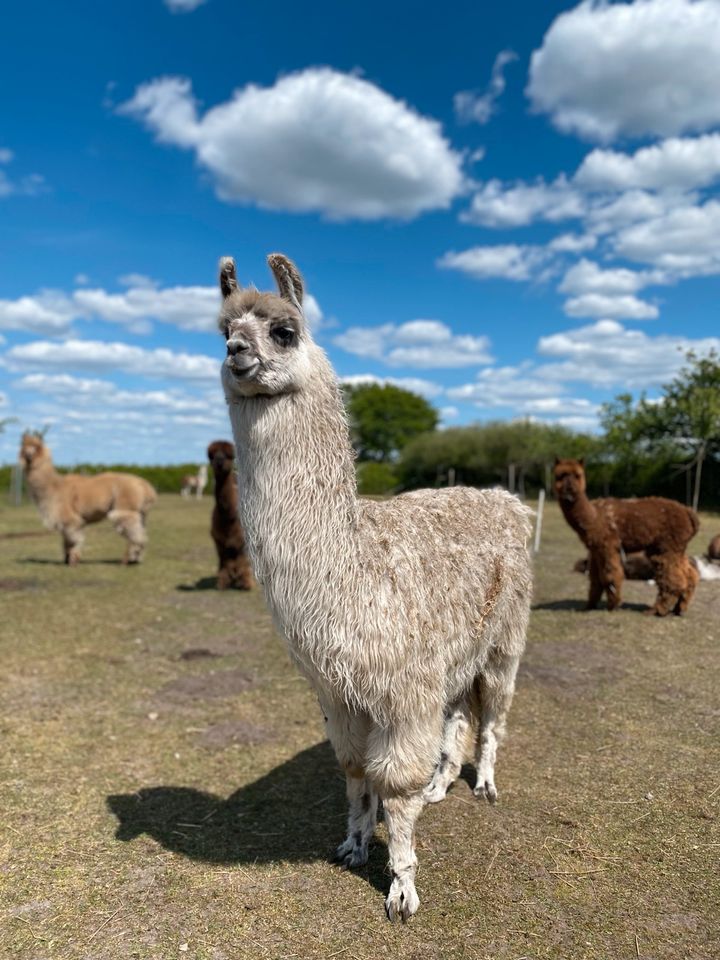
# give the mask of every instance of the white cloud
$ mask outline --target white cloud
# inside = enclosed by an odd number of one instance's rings
[[[474,122],[485,125],[496,111],[496,102],[505,90],[506,85],[504,70],[507,65],[517,59],[517,55],[511,50],[503,50],[496,56],[491,73],[491,79],[487,90],[483,95],[471,90],[460,92],[454,96],[454,108],[458,121],[466,123]]]
[[[608,295],[596,293],[588,293],[580,296],[568,299],[563,306],[564,312],[570,317],[583,318],[601,317],[616,319],[633,319],[637,320],[656,319],[660,313],[657,307],[631,295]]]
[[[162,0],[172,13],[186,13],[191,12],[207,2],[207,0]]]
[[[145,332],[147,320],[151,319],[173,324],[181,329],[210,332],[216,329],[220,298],[216,286],[181,286],[158,288],[148,278],[131,275],[124,280],[137,284],[121,293],[109,293],[103,289],[80,288],[73,293],[73,300],[79,317],[96,317],[107,322],[121,324],[134,328],[136,332]]]
[[[595,248],[597,244],[597,239],[594,235],[590,234],[579,235],[570,233],[566,233],[557,236],[550,241],[548,245],[548,249],[553,252],[560,253],[579,253],[588,251]]]
[[[679,336],[666,335],[650,336],[643,331],[625,328],[620,323],[608,319],[573,330],[542,337],[537,345],[540,356],[554,358],[558,362],[546,363],[537,368],[536,374],[555,385],[559,382],[572,381],[603,388],[620,386],[632,389],[658,386],[670,380],[685,362],[685,353],[691,349],[702,356],[712,349],[720,350],[720,338],[715,337],[693,340]]]
[[[116,408],[154,413],[165,411],[176,413],[188,413],[205,414],[208,408],[207,398],[188,394],[177,389],[161,390],[132,390],[120,389],[112,381],[77,377],[67,374],[32,373],[23,377],[13,384],[15,388],[32,393],[56,398],[65,404],[69,402],[84,408],[89,407],[93,409],[100,405],[103,409]]]
[[[576,133],[585,138],[608,142],[620,136],[670,136],[685,132],[701,131],[720,124],[720,72],[717,67],[720,44],[720,4],[715,0],[637,0],[633,3],[608,3],[603,0],[585,0],[575,8],[556,17],[546,34],[541,48],[532,54],[527,92],[535,110],[550,113],[552,121],[561,131]]]
[[[515,227],[527,225],[539,219],[554,222],[581,217],[585,213],[586,204],[583,194],[569,183],[563,174],[548,184],[542,178],[531,184],[520,182],[507,186],[497,179],[490,180],[473,196],[470,208],[460,216],[463,221],[489,227]]]
[[[603,269],[592,261],[583,258],[569,268],[558,288],[560,292],[571,294],[595,293],[609,295],[633,294],[651,283],[658,283],[663,278],[655,273],[640,272],[624,268]]]
[[[45,191],[46,185],[44,177],[38,174],[25,175],[18,180],[13,180],[4,169],[0,169],[0,198],[16,195],[25,196],[35,196]],[[10,164],[14,159],[14,152],[7,148],[0,148],[0,165],[4,166]]]
[[[200,115],[188,80],[176,77],[160,78],[138,88],[132,99],[117,109],[144,122],[160,142],[194,150],[199,164],[212,174],[218,196],[225,200],[296,212],[316,211],[334,219],[411,218],[427,210],[445,209],[464,186],[460,154],[451,149],[437,122],[427,118],[364,79],[327,68],[312,68],[280,78],[271,88],[249,85],[235,92],[232,98]]]
[[[12,370],[37,369],[48,371],[68,369],[97,372],[111,372],[120,371],[152,378],[166,378],[171,381],[184,380],[203,382],[219,382],[221,359],[207,356],[177,352],[168,348],[146,349],[122,343],[71,339],[64,342],[37,341],[12,347],[5,354],[6,365]]]
[[[441,396],[445,389],[438,383],[421,378],[409,377],[380,377],[373,374],[367,373],[342,377],[341,382],[349,386],[354,386],[370,384],[391,384],[422,396],[429,400]]]
[[[478,246],[459,252],[451,251],[443,255],[437,262],[438,267],[458,270],[478,279],[500,278],[517,281],[527,281],[535,275],[537,270],[547,259],[547,253],[540,247],[527,245],[505,244],[499,245]]]
[[[615,252],[631,260],[652,264],[677,276],[708,275],[720,272],[720,248],[717,241],[720,236],[720,202],[712,200],[701,206],[690,206],[678,207],[660,216],[638,223],[620,231],[613,241]]]
[[[557,386],[537,377],[534,372],[530,363],[518,366],[490,367],[479,372],[475,382],[450,388],[446,392],[449,399],[461,401],[468,401],[481,408],[511,407],[521,409],[531,402],[555,396],[559,391]]]
[[[14,300],[0,300],[0,330],[22,330],[35,333],[43,333],[53,336],[67,331],[75,314],[73,304],[64,293],[57,291],[41,291],[33,296],[24,296]]]
[[[431,369],[452,368],[490,363],[492,359],[489,354],[489,341],[487,337],[456,334],[445,324],[434,320],[415,320],[400,325],[388,324],[374,328],[353,327],[332,339],[335,345],[352,354],[380,361],[390,366],[401,366],[419,369]]]
[[[586,156],[574,176],[574,182],[587,189],[622,192],[630,189],[686,191],[708,186],[720,178],[720,134],[709,134],[694,138],[672,138],[653,145],[644,147],[631,154],[611,150],[595,149]]]

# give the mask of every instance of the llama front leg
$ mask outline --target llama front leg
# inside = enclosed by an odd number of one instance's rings
[[[347,838],[337,849],[335,856],[337,862],[349,869],[359,867],[367,863],[369,842],[374,832],[377,818],[378,796],[365,777],[354,776],[350,771],[346,776],[346,789],[349,805]]]
[[[464,755],[466,740],[470,726],[471,714],[469,702],[465,699],[450,707],[446,715],[442,746],[439,760],[430,784],[425,788],[423,796],[426,803],[437,803],[444,799],[450,786],[457,778],[460,772]]]
[[[687,573],[685,565],[686,558],[684,554],[665,553],[651,557],[651,562],[658,591],[654,606],[648,609],[645,613],[660,616],[665,616],[675,610],[681,603],[687,588]]]
[[[84,537],[81,527],[73,526],[69,526],[62,529],[64,560],[65,564],[73,566],[79,564]]]
[[[397,796],[383,799],[384,814],[388,832],[389,863],[392,879],[390,890],[385,902],[386,913],[391,922],[399,917],[404,923],[417,912],[420,902],[415,886],[417,863],[414,847],[414,830],[416,821],[424,805],[423,795],[419,792],[406,796]]]
[[[515,679],[519,662],[518,658],[505,658],[497,656],[491,656],[484,672],[477,678],[476,685],[479,727],[476,745],[476,783],[473,792],[476,797],[485,799],[492,804],[496,803],[498,795],[494,777],[497,749],[505,734],[507,716],[513,697],[515,685]]]

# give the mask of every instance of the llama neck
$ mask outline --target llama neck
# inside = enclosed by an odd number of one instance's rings
[[[34,462],[26,474],[27,483],[31,496],[36,503],[41,503],[52,495],[62,481],[62,477],[56,471],[49,454]]]
[[[581,492],[572,503],[560,499],[561,509],[568,523],[586,544],[592,533],[597,521],[597,511],[585,492]]]
[[[256,576],[264,586],[268,600],[289,633],[314,609],[329,602],[322,585],[334,580],[354,563],[357,553],[354,543],[357,511],[355,474],[345,415],[337,383],[324,354],[318,348],[310,387],[295,393],[275,396],[242,398],[229,404],[238,461],[239,511]]]

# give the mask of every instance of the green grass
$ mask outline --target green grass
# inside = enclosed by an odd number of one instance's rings
[[[0,957],[40,959],[289,958],[534,958],[708,958],[720,957],[719,881],[720,733],[720,584],[702,583],[687,618],[648,619],[638,611],[654,594],[646,584],[626,584],[626,609],[581,613],[587,582],[570,568],[584,551],[553,505],[548,506],[527,652],[497,773],[500,801],[495,810],[473,800],[467,781],[460,781],[445,802],[424,812],[417,835],[421,913],[406,927],[388,925],[382,909],[386,888],[384,828],[380,823],[368,867],[357,874],[342,872],[327,862],[344,828],[344,787],[324,737],[316,699],[289,662],[258,592],[221,594],[213,589],[214,553],[209,534],[209,504],[164,495],[151,516],[148,558],[140,569],[119,566],[124,544],[106,524],[89,530],[84,564],[74,570],[61,565],[59,536],[43,533],[33,508],[0,507],[1,703]],[[720,528],[720,519],[705,516],[695,552]]]

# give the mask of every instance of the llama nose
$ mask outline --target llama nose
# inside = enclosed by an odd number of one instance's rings
[[[248,351],[250,347],[249,343],[245,339],[235,336],[227,341],[227,351],[229,356],[235,356],[239,353],[243,353]]]

